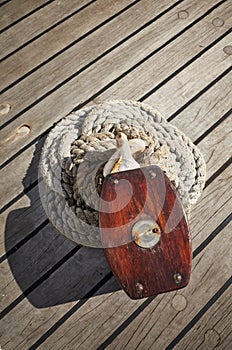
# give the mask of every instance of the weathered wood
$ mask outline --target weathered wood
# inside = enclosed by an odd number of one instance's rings
[[[53,94],[48,96],[46,99],[32,108],[3,129],[0,134],[2,141],[3,156],[1,158],[2,161],[11,156],[16,148],[20,149],[25,142],[25,138],[29,142],[38,135],[39,131],[41,132],[50,126],[51,122],[59,119],[71,109],[77,101],[76,96],[85,99],[95,93],[93,92],[105,85],[102,78],[102,69],[106,69],[103,59],[99,68],[97,62],[94,69],[84,73],[85,80],[81,81],[81,75],[75,78]],[[231,61],[229,55],[226,60],[223,49],[229,42],[229,37],[226,37],[204,55],[195,62],[195,73],[197,64],[198,74],[202,77],[191,87],[191,94],[195,93],[196,89],[208,83],[210,80],[218,75],[231,65]],[[150,75],[152,86],[157,82],[168,76],[167,69],[173,70],[180,66],[180,62],[186,62],[186,54],[185,48],[188,44],[189,51],[189,55],[192,55],[192,49],[187,36],[186,41],[178,39],[179,46],[177,42],[171,47],[179,54],[172,58],[172,62],[168,64],[169,58],[166,52],[167,48],[158,53],[154,62],[150,62],[150,69],[146,70],[146,65],[142,65],[145,70],[146,74]],[[122,79],[119,85],[117,85],[119,97],[122,97],[121,92],[128,84],[128,94],[122,96],[130,98],[134,98],[134,94],[129,94],[129,83],[127,79]],[[23,137],[16,134],[17,127],[25,123],[31,127],[31,132],[27,135]],[[137,70],[137,87],[141,83],[141,67]],[[160,64],[158,72],[150,71],[152,66]],[[106,98],[117,98],[109,89],[108,96],[102,95]],[[116,65],[120,70],[124,63],[119,61]],[[112,80],[112,75],[108,75],[107,79]],[[112,73],[112,68],[110,64],[108,67]],[[192,44],[199,50],[195,42]],[[78,96],[78,90],[81,86],[81,90]],[[195,34],[194,37],[199,39],[199,36]],[[201,35],[202,30],[199,29],[199,35]],[[179,52],[183,51],[183,57]],[[96,76],[92,76],[95,71]],[[131,80],[136,82],[136,78]],[[159,61],[156,60],[159,55]],[[55,99],[56,105],[53,104]],[[89,83],[91,80],[91,86]]]
[[[64,2],[60,2],[58,1],[52,2],[40,10],[39,15],[37,12],[33,14],[24,20],[18,23],[1,34],[0,42],[2,57],[6,56],[26,43],[50,28],[61,20],[80,9],[85,5],[86,5],[91,1],[87,0],[83,0],[76,2],[71,1],[73,0],[67,0]]]
[[[232,339],[231,328],[231,315],[232,311],[231,300],[231,288],[224,293],[222,298],[221,298],[211,307],[210,312],[207,312],[201,319],[189,332],[183,339],[175,348],[179,350],[191,348],[195,349],[204,350],[209,350],[217,346],[220,349],[229,349],[231,344]]]
[[[166,348],[172,340],[182,329],[200,310],[218,290],[230,276],[230,269],[227,267],[229,250],[226,246],[230,235],[230,230],[228,226],[222,231],[220,236],[216,237],[212,243],[210,249],[205,249],[194,261],[192,278],[188,287],[180,292],[174,293],[167,299],[163,298],[162,302],[158,304],[155,302],[149,305],[127,329],[118,336],[108,348],[111,349],[121,349],[124,343],[124,348],[133,348],[144,349],[144,347]],[[223,267],[224,264],[223,275],[218,274],[218,266]],[[85,346],[88,346],[89,339],[86,339]],[[218,255],[220,255],[220,263],[218,260]]]
[[[182,130],[193,140],[195,140],[201,136],[204,132],[206,130],[221,118],[229,111],[231,107],[232,93],[230,86],[232,78],[232,71],[221,80],[220,80],[212,87],[201,95],[199,98],[192,102],[189,106],[179,113],[171,123],[177,127]],[[182,88],[178,88],[174,80],[168,84],[171,86],[169,93],[173,90],[174,91],[179,91],[179,94],[182,94]],[[164,111],[164,107],[161,107],[165,115],[168,115],[169,111]],[[168,102],[173,100],[169,97],[166,102],[168,106],[170,106]],[[177,105],[175,107],[179,108]]]
[[[217,161],[217,166],[220,167],[224,164],[225,160],[221,159],[224,157],[221,155],[225,155],[227,161],[230,156],[228,151],[231,149],[231,135],[232,131],[230,130],[229,125],[231,125],[232,119],[232,113],[229,118],[222,123],[214,130],[213,134],[216,136],[217,142],[215,143],[212,138],[205,138],[200,142],[199,147],[204,154],[207,167],[207,172],[209,177],[214,173],[215,167],[213,163],[212,158]],[[220,147],[218,146],[220,143]]]
[[[124,8],[132,2],[131,0],[117,1],[113,3],[108,0],[98,0],[75,15],[63,23],[59,25],[21,50],[17,54],[10,57],[2,63],[2,70],[4,72],[4,82],[1,88],[8,85],[35,67],[51,57],[64,48],[90,31]],[[72,72],[69,61],[68,65],[69,73]],[[75,59],[79,56],[80,51],[76,51],[76,55]],[[93,17],[93,13],[96,15]],[[57,71],[55,75],[58,75]]]
[[[4,243],[10,249],[23,239],[26,235],[34,230],[46,220],[46,216],[42,207],[37,186],[25,195],[14,205],[1,215],[1,234],[0,238],[1,246],[1,254],[4,254],[5,250]],[[7,232],[7,236],[4,237],[4,232]],[[12,219],[9,218],[12,217]]]
[[[193,28],[176,40],[174,44],[165,48],[125,77],[94,100],[101,102],[107,99],[119,99],[126,95],[131,99],[137,99],[143,97],[148,92],[169,76],[173,71],[178,69],[182,64],[187,62],[193,55],[198,53],[202,49],[200,45],[206,46],[213,40],[212,36],[213,32],[216,40],[215,34],[219,31],[209,31],[212,26],[212,22],[206,22],[205,31],[205,36],[203,33],[202,23]],[[145,99],[145,102],[157,109],[167,118],[171,115],[178,109],[177,105],[184,105],[188,100],[194,96],[196,87],[201,90],[214,79],[218,77],[226,69],[230,67],[232,62],[231,56],[227,55],[223,50],[225,46],[230,44],[231,39],[231,35],[228,36],[202,56],[192,63],[175,77],[163,86],[159,87],[152,95]],[[170,106],[169,110],[165,109],[166,103]],[[212,21],[216,14],[210,16]]]
[[[155,17],[152,8],[152,0],[146,0],[142,2],[139,2],[116,18],[98,29],[63,53],[58,56],[27,78],[21,83],[2,95],[2,100],[11,100],[13,104],[11,114],[2,120],[3,122],[13,117],[19,112],[35,100],[35,91],[37,98],[41,96],[46,92],[50,90],[74,73],[87,65],[92,61],[105,52],[111,49],[114,45],[122,40],[122,32],[125,38]],[[22,75],[28,71],[30,67],[29,64],[34,64],[30,60],[25,66],[25,68],[21,67],[20,71],[17,73],[17,68],[8,60],[2,64],[5,83],[6,87],[9,84],[10,72],[4,73],[5,69],[12,69],[13,77],[13,81],[17,80],[17,74]],[[156,12],[161,12],[170,6],[170,1],[165,0],[157,6]],[[118,23],[120,20],[120,32],[118,29]],[[145,51],[150,52],[150,48],[148,46]],[[128,24],[128,15],[131,20]],[[143,12],[143,16],[140,16],[141,12]],[[45,77],[41,80],[41,75]],[[37,84],[33,84],[36,79]],[[19,92],[23,90],[23,95]],[[24,98],[27,94],[27,99]],[[183,28],[183,23],[181,24]]]
[[[229,169],[216,179],[211,185],[207,187],[203,194],[204,198],[208,198],[211,199],[210,195],[214,198],[215,202],[214,206],[215,206],[214,210],[216,214],[216,220],[212,215],[211,211],[204,210],[205,206],[205,201],[200,201],[198,205],[198,209],[201,214],[201,219],[200,221],[204,226],[206,223],[207,229],[202,229],[201,225],[198,228],[199,220],[199,214],[195,219],[195,221],[192,217],[191,223],[192,233],[194,237],[193,242],[193,249],[200,245],[204,239],[206,239],[208,234],[212,232],[220,222],[222,215],[218,215],[218,212],[222,211],[223,206],[228,202],[229,198],[231,198],[231,186],[227,180],[226,185],[224,188],[225,193],[224,191],[223,195],[221,192],[222,180],[227,177],[230,173],[231,169]],[[19,296],[19,287],[16,288],[14,278],[12,281],[8,281],[7,287],[3,290],[3,294],[8,296],[8,302],[12,301]],[[27,323],[27,314],[29,311],[33,313],[33,306],[29,306],[27,301],[21,303],[18,307],[20,311],[19,315],[23,318],[22,327]],[[62,273],[62,268],[60,272],[59,269],[54,275],[52,280],[54,284],[59,283],[62,278],[64,284],[68,291],[73,288],[71,282],[71,286],[65,280],[67,274],[66,272],[64,277]],[[31,265],[30,260],[26,263],[29,264],[24,266],[27,272],[29,267],[29,269],[33,269],[33,266],[38,265],[39,267],[43,267],[45,262],[42,262],[39,260],[37,264],[36,263],[37,255],[39,259],[43,255],[41,250],[38,255],[34,251],[35,256],[33,265]],[[51,311],[49,310],[45,312],[41,310],[40,313],[43,313],[43,317],[46,317],[47,321],[47,326],[49,329],[49,324],[52,325],[53,323],[49,316]],[[41,294],[40,304],[48,303],[47,299],[52,301],[52,295],[46,296],[46,294]],[[45,283],[45,285],[40,287],[39,290],[49,290],[50,287],[51,289],[50,278],[49,281]],[[42,327],[41,331],[47,327],[43,324],[39,326],[38,321],[32,317],[33,323],[35,322],[34,327]],[[12,322],[12,317],[16,316],[11,312],[5,319],[5,323]],[[128,312],[124,312],[126,313],[117,318],[118,322],[123,321],[122,316],[125,320],[128,316]],[[101,269],[98,264],[96,266],[96,260],[92,267],[94,268],[97,267],[97,271],[101,274],[102,273]],[[31,256],[28,251],[27,247],[23,247],[24,254]],[[42,241],[40,245],[44,245],[45,253],[47,249],[47,245],[45,241]],[[108,306],[107,313],[110,320],[111,315],[109,312],[110,308]],[[6,263],[4,271],[6,275],[8,268]],[[25,309],[25,316],[23,317],[22,312],[21,308]],[[34,277],[36,279],[36,273],[32,273],[32,282]],[[41,276],[38,269],[37,279]],[[61,273],[61,276],[57,281],[56,276],[59,276],[59,273]],[[35,290],[34,294],[36,299],[38,294]],[[36,334],[34,334],[32,341],[36,339]],[[62,310],[68,311],[69,309],[63,307]],[[20,249],[18,252],[18,257],[20,260]],[[105,304],[106,305],[104,301],[102,307],[104,311]],[[33,301],[33,293],[31,297],[28,298]],[[27,330],[30,334],[32,327]],[[94,254],[94,250],[91,250],[90,254]],[[25,336],[25,341],[28,341],[26,334]],[[85,264],[85,260],[83,260],[82,264]],[[19,338],[19,333],[15,335]],[[56,318],[52,319],[55,323]],[[49,269],[49,264],[46,268]],[[32,243],[35,247],[37,245]],[[88,248],[81,248],[86,250]],[[64,294],[66,292],[62,289]],[[46,239],[46,235],[45,237],[42,239]],[[52,247],[50,253],[50,255],[52,251]],[[72,268],[72,262],[71,264],[71,270]],[[217,202],[217,197],[219,199]],[[195,244],[195,240],[196,242],[198,244]],[[17,281],[17,276],[15,276]],[[84,291],[85,286],[83,286]],[[124,302],[126,300],[123,298]],[[129,301],[127,299],[126,303]],[[132,306],[134,304],[131,304],[131,308]],[[78,256],[79,252],[78,253],[76,256]],[[53,257],[54,251],[52,255]],[[74,280],[75,283],[75,277]],[[124,306],[121,307],[124,308]],[[49,250],[48,253],[49,255]],[[23,283],[23,278],[22,281]],[[59,293],[58,296],[59,298]],[[23,313],[24,315],[24,310]]]
[[[8,259],[4,261],[1,265],[0,273],[2,282],[1,289],[4,294],[4,298],[1,299],[1,311],[13,300],[19,296],[22,292],[26,290],[43,275],[54,265],[73,249],[77,245],[58,234],[52,227],[50,223],[42,229],[26,243],[12,254],[8,256]],[[6,227],[6,234],[11,231],[9,226],[11,225],[14,219],[14,211],[9,215]],[[21,239],[25,238],[27,231],[22,234]],[[8,272],[10,266],[12,274]],[[7,241],[6,244],[6,251],[7,247]]]
[[[110,349],[133,349],[137,347],[142,349],[154,346],[160,348],[165,347],[178,333],[196,314],[212,296],[216,293],[219,288],[230,275],[229,269],[224,269],[223,275],[218,274],[218,254],[222,255],[220,261],[221,266],[227,262],[227,255],[231,249],[226,245],[231,231],[227,228],[222,231],[222,237],[217,237],[211,244],[211,249],[205,249],[194,261],[194,269],[190,283],[188,287],[180,292],[174,292],[164,295],[156,297],[154,301],[145,308],[138,316],[108,347]],[[86,306],[88,313],[80,318],[79,315],[68,319],[58,330],[47,339],[45,346],[54,349],[58,349],[67,346],[71,348],[86,349],[86,348],[95,349],[108,337],[109,329],[111,334],[127,319],[129,315],[124,313],[124,305],[127,311],[129,305],[132,309],[132,313],[135,306],[140,306],[142,302],[131,302],[126,296],[119,293],[111,294],[108,298],[100,297],[101,303],[101,308],[92,309],[92,300],[88,302]],[[79,325],[78,330],[76,326],[77,321]],[[206,275],[206,265],[208,270]],[[90,302],[90,308],[87,307]],[[94,318],[95,322],[91,322]]]
[[[41,207],[39,196],[38,187],[30,191],[21,199],[4,212],[4,213],[1,217],[1,234],[0,238],[1,246],[1,254],[4,254],[4,249],[3,242],[5,241],[4,234],[4,227],[9,213],[13,210],[17,210],[18,208],[28,206],[28,207],[21,210],[21,215],[27,221],[27,225],[18,226],[13,223],[7,238],[8,249],[10,249],[20,241],[20,235],[24,232],[30,232],[43,222],[46,218]],[[228,160],[228,150],[230,147],[230,129],[226,126],[230,124],[225,121],[219,125],[216,129],[202,140],[199,145],[207,162],[207,169],[211,169],[207,173],[208,178],[223,164]],[[37,174],[38,158],[39,153],[39,148],[35,158],[35,164],[34,159],[23,182],[27,188],[31,181],[31,172],[34,178]],[[197,130],[198,129],[199,134],[194,134],[197,136],[206,131],[199,126],[199,121],[197,120],[192,122],[192,127]],[[3,192],[4,195],[4,180],[6,177],[2,175],[1,177]],[[10,169],[13,177],[18,167],[15,161],[15,171]],[[183,123],[182,131],[185,132],[185,125],[188,131],[188,123]],[[216,202],[213,208],[217,208],[217,204],[218,198],[212,198],[211,200]],[[218,109],[215,108],[215,116],[221,113],[218,105]],[[220,140],[222,148],[217,147]],[[29,202],[28,198],[31,199],[31,207],[29,206]],[[20,216],[17,215],[18,219],[15,216],[15,219],[20,220]],[[211,124],[208,124],[208,127],[213,124],[211,120]],[[205,209],[207,212],[207,205],[205,205]],[[221,148],[224,151],[221,154]],[[197,215],[201,215],[200,211]],[[201,117],[201,112],[198,116]],[[202,110],[203,114],[204,110]],[[183,117],[184,119],[184,112]]]
[[[23,82],[9,91],[2,95],[2,101],[11,101],[12,109],[9,115],[2,118],[2,122],[12,118],[35,100],[35,96],[39,97],[78,70],[106,49],[112,47],[112,40],[116,41],[120,39],[117,22],[116,20],[92,34],[92,35],[76,45],[67,52],[56,58],[46,65],[30,76]],[[169,13],[164,16],[157,22],[147,28],[145,33],[147,45],[141,49],[141,45],[143,45],[143,30],[141,33],[124,44],[122,48],[117,48],[115,56],[113,52],[108,57],[116,62],[121,61],[117,66],[125,71],[125,68],[130,65],[128,61],[123,62],[122,49],[125,53],[125,57],[131,55],[130,64],[136,63],[152,51],[162,45],[165,41],[172,37],[193,20],[203,13],[205,9],[194,4],[191,9],[193,13],[191,18],[186,24],[181,21],[177,22],[178,26],[174,28],[175,32],[169,30],[176,22],[177,12],[182,8],[176,8],[171,11],[172,17]],[[138,8],[138,12],[133,9],[120,16],[123,25],[122,29],[124,33],[130,32],[137,28],[147,20],[152,19],[151,10],[149,6],[142,21],[138,14],[140,10],[137,4],[136,8]],[[201,23],[199,26],[199,33],[193,32],[193,37],[190,33],[191,37],[196,38],[200,35],[204,35],[204,29],[208,33],[210,24],[207,21],[203,30]],[[229,12],[227,8],[220,8],[213,12],[215,17],[217,15],[226,17]],[[5,79],[9,79],[9,72],[5,71],[13,65],[9,62],[2,70],[6,73]],[[193,47],[188,42],[189,50],[189,54],[193,53],[193,49],[199,51],[199,48]],[[140,77],[144,77],[144,85],[147,80],[145,68]],[[128,27],[127,14],[132,18],[132,24]],[[217,33],[212,32],[208,38],[209,42]],[[103,44],[96,47],[95,43],[99,41],[100,37]],[[76,58],[80,51],[84,53],[77,61]],[[221,33],[226,29],[220,27],[216,32]],[[71,102],[78,104],[80,101],[77,99]],[[107,65],[110,73],[112,72],[112,67]],[[154,32],[156,36],[156,41],[154,42],[153,38]],[[93,84],[93,78],[87,77]],[[184,51],[181,46],[178,51]],[[75,106],[74,104],[69,108],[71,109]],[[45,78],[40,80],[41,75]],[[134,56],[131,53],[133,48]],[[136,97],[139,98],[142,92]],[[185,40],[190,40],[187,36]],[[116,74],[116,64],[114,70]],[[197,7],[198,11],[193,7]],[[110,61],[106,59],[106,63]],[[106,64],[103,62],[104,68]],[[33,83],[37,80],[37,84]]]
[[[15,0],[8,3],[7,3],[0,9],[1,15],[0,14],[1,19],[0,24],[0,30],[1,30],[11,24],[18,20],[32,11],[44,4],[48,2],[49,1],[43,0],[35,0],[31,1],[23,0]]]
[[[56,234],[50,225],[39,226],[46,218],[42,210],[36,185],[12,204],[3,214],[1,220],[1,254],[25,238],[29,239],[16,250],[12,249],[0,269],[4,288],[1,292],[1,306],[9,311],[1,322],[1,334],[0,345],[4,350],[33,348],[56,349],[96,349],[102,344],[101,348],[118,349],[129,349],[165,348],[178,336],[177,349],[191,348],[209,349],[216,346],[219,338],[218,348],[229,350],[231,341],[229,312],[230,306],[228,289],[211,307],[210,301],[231,274],[230,233],[232,227],[224,223],[230,212],[231,186],[231,167],[227,167],[208,185],[191,213],[191,227],[193,235],[194,264],[192,278],[188,287],[180,291],[158,296],[152,300],[132,301],[120,290],[111,275],[102,251],[76,247],[73,243]],[[18,124],[13,122],[8,129],[9,133],[22,124],[32,123],[32,133],[10,141],[12,148],[1,147],[1,152],[13,155],[73,108],[77,104],[95,94],[108,83],[113,86],[95,98],[96,102],[106,98],[138,99],[160,83],[165,84],[145,101],[157,108],[168,118],[201,91],[202,95],[181,111],[172,122],[194,139],[206,134],[199,144],[207,161],[209,179],[228,159],[231,146],[229,136],[229,118],[213,128],[214,124],[231,108],[230,74],[226,75],[209,89],[203,90],[213,79],[217,79],[231,64],[229,35],[200,57],[201,50],[223,34],[231,26],[231,13],[230,2],[226,1],[215,10],[153,57],[136,68],[116,83],[114,79],[138,62],[207,10],[216,2],[186,0],[157,21],[127,41],[59,90],[23,115]],[[77,51],[71,49],[51,62],[52,73],[48,80],[49,71],[38,70],[33,80],[25,79],[26,85],[17,85],[8,91],[7,99],[13,108],[8,116],[2,116],[1,121],[7,121],[15,114],[69,76],[68,57],[77,70],[134,30],[138,20],[138,27],[147,21],[159,12],[158,7],[151,12],[150,0],[139,2],[127,12],[130,16],[123,14],[87,37],[76,46]],[[36,180],[38,159],[34,159],[31,169],[27,171],[33,151],[33,146],[8,163],[1,175],[1,204],[5,204],[17,194]],[[8,79],[16,79],[24,73],[16,68],[20,61],[7,61],[9,66],[2,70],[12,72]],[[110,17],[112,6],[124,8],[125,2],[120,1],[102,10],[106,19]],[[175,71],[197,54],[199,58],[175,75]],[[87,30],[94,26],[95,13],[88,14],[89,23],[84,25]],[[42,62],[44,56],[50,52],[37,48],[38,62]],[[20,58],[25,60],[25,71],[34,65],[26,56]],[[19,0],[13,0],[0,8],[1,12],[9,4],[16,4]],[[188,326],[188,331],[182,340],[183,331]],[[17,105],[13,105],[13,96],[17,98]],[[161,81],[172,74],[172,79]],[[12,190],[7,193],[7,189],[12,183]],[[166,8],[167,1],[159,5]],[[93,51],[88,53],[87,43]],[[43,47],[48,47],[49,42],[45,41]],[[20,93],[24,86],[25,97]],[[39,2],[33,1],[28,8]],[[35,33],[31,27],[28,33]],[[48,12],[47,17],[54,18]],[[37,14],[39,19],[41,9]]]
[[[187,134],[192,140],[196,140],[204,132],[220,117],[221,117],[230,109],[231,105],[232,93],[231,86],[232,72],[222,79],[210,89],[196,100],[175,118],[171,123]],[[38,165],[43,139],[37,144],[32,146],[24,152],[13,162],[12,162],[0,171],[0,183],[2,195],[0,199],[1,208],[32,183],[37,180]],[[168,115],[172,105],[171,99],[168,99],[162,110],[165,115]],[[25,176],[25,180],[23,183],[18,181],[19,177],[22,180]],[[178,90],[181,95],[184,86]],[[6,184],[4,179],[7,177],[9,181]],[[176,103],[176,108],[182,107]],[[33,157],[33,163],[30,162]],[[30,164],[30,170],[28,173],[29,166]],[[17,169],[17,177],[15,175]]]
[[[222,220],[230,215],[231,209],[229,203],[230,203],[231,189],[230,191],[231,170],[231,166],[225,171],[223,172],[223,176],[220,176],[213,181],[204,191],[199,201],[195,206],[191,212],[190,222],[190,226],[193,234],[193,249],[195,249],[201,242],[206,231],[213,231]],[[210,223],[209,227],[208,218],[209,214],[211,216]],[[208,208],[210,202],[210,212]]]
[[[14,162],[10,162],[7,166],[0,170],[0,181],[1,193],[0,204],[1,208],[8,204],[11,200],[21,193],[38,179],[38,169],[39,161],[41,153],[41,147],[43,142],[38,142],[26,150],[18,157],[16,158]],[[8,183],[5,183],[5,178],[8,177],[9,181]],[[16,173],[16,168],[17,170],[17,176]]]

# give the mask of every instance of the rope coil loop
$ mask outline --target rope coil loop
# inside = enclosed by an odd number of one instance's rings
[[[187,136],[169,123],[156,111],[146,104],[132,101],[110,101],[98,105],[90,106],[70,114],[56,125],[49,134],[44,145],[40,162],[40,175],[42,179],[40,186],[40,194],[43,206],[50,221],[59,232],[79,244],[95,247],[102,247],[98,223],[98,212],[101,188],[104,177],[103,173],[105,164],[110,160],[117,150],[117,135],[123,133],[129,141],[131,148],[138,138],[145,146],[142,151],[133,153],[134,160],[142,167],[149,165],[158,165],[167,175],[177,189],[185,209],[189,213],[191,206],[196,202],[204,187],[206,169],[203,157],[198,149]]]

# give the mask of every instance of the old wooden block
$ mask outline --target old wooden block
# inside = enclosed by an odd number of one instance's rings
[[[181,288],[188,284],[191,270],[191,241],[189,228],[183,206],[175,188],[163,171],[156,165],[143,168],[111,174],[105,178],[101,194],[100,226],[102,241],[109,264],[114,274],[128,295],[134,299],[145,297]]]

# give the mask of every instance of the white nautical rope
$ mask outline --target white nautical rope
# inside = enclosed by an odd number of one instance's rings
[[[185,208],[188,212],[191,207],[195,203],[202,191],[205,181],[205,162],[200,152],[190,139],[179,130],[166,121],[159,113],[145,104],[131,101],[110,101],[99,105],[87,107],[71,114],[58,123],[48,136],[43,148],[40,165],[42,180],[40,191],[43,205],[50,220],[60,233],[80,244],[96,247],[101,247],[101,241],[98,226],[98,214],[99,194],[103,177],[102,172],[103,166],[116,150],[116,144],[115,135],[119,132],[123,132],[129,139],[140,138],[146,142],[146,150],[135,159],[142,166],[154,164],[161,167],[176,187]]]

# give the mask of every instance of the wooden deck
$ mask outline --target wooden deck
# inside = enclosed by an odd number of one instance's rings
[[[231,172],[232,38],[232,0],[135,0],[49,0],[0,0],[1,106],[0,156],[1,170],[1,220],[0,245],[1,303],[0,348],[4,350],[47,349],[52,350],[65,349],[129,349],[153,350],[164,349],[231,349],[232,340],[231,275]],[[109,99],[131,99],[143,101],[156,108],[173,124],[185,132],[200,148],[207,163],[207,180],[204,192],[192,211],[191,226],[193,241],[193,268],[190,284],[185,289],[137,301],[130,300],[120,288],[111,273],[102,250],[79,247],[55,232],[42,210],[38,189],[38,163],[43,142],[53,124],[75,109]]]

